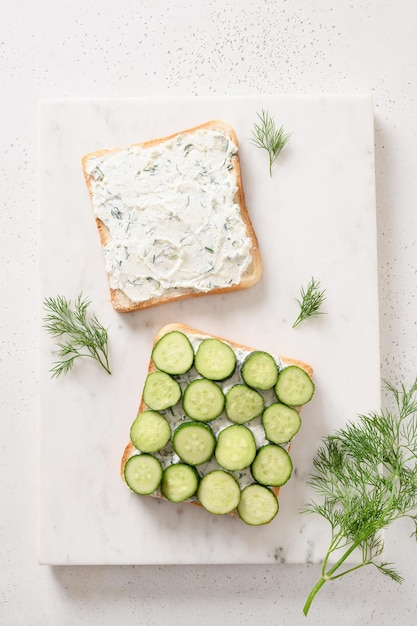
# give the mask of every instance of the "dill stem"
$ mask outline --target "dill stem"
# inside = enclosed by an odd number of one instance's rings
[[[313,588],[310,593],[304,606],[303,611],[304,615],[307,616],[311,605],[314,598],[323,585],[328,581],[332,579],[332,575],[344,562],[348,557],[360,544],[363,539],[361,539],[356,541],[340,558],[332,567],[330,567],[327,573],[322,575]],[[344,572],[338,575],[339,578],[341,576],[348,572]],[[361,566],[364,564],[360,564],[360,568]]]
[[[97,350],[92,344],[91,346],[87,346],[91,354],[84,354],[85,357],[86,356],[90,356],[98,361],[103,368],[105,369],[108,374],[112,374],[109,368],[109,361],[107,356],[103,350]],[[83,354],[79,352],[80,356],[83,356]]]

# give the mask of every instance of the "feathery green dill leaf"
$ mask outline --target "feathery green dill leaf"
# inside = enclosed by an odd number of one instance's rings
[[[53,365],[51,369],[52,377],[57,377],[63,374],[67,374],[72,368],[76,359],[80,357],[87,357],[94,358],[110,374],[108,355],[108,332],[100,323],[95,315],[87,316],[87,310],[91,302],[79,294],[73,306],[71,301],[60,295],[55,298],[44,298],[43,307],[47,313],[44,317],[43,327],[50,336],[54,338],[63,337],[65,341],[58,343],[56,353],[59,359]]]
[[[308,482],[321,498],[320,502],[311,501],[302,512],[320,515],[330,523],[331,537],[327,552],[323,562],[321,576],[309,594],[303,610],[306,616],[316,595],[326,582],[337,579],[367,565],[373,565],[382,573],[400,584],[403,580],[391,563],[379,562],[378,558],[383,552],[384,544],[381,532],[395,520],[404,517],[412,521],[415,535],[417,528],[417,377],[409,390],[403,384],[398,388],[385,381],[387,399],[394,400],[392,409],[358,416],[357,421],[347,423],[346,427],[323,439],[313,461],[314,470]],[[345,561],[356,549],[360,552],[361,562],[347,569]],[[333,555],[337,561],[329,566],[329,558]]]
[[[267,110],[262,109],[261,113],[257,113],[259,119],[259,123],[255,122],[252,131],[252,143],[256,146],[267,151],[269,159],[269,173],[272,178],[272,166],[280,153],[290,138],[290,134],[286,134],[282,126],[278,129],[275,124],[274,117],[271,117]]]
[[[292,327],[294,328],[306,319],[324,314],[320,309],[325,299],[325,290],[322,290],[319,281],[312,277],[309,282],[306,289],[301,286],[300,293],[300,299],[296,299],[300,307],[300,312]]]

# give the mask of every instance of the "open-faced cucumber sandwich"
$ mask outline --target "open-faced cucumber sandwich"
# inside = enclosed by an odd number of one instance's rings
[[[130,427],[130,440],[124,451],[121,466],[121,474],[128,487],[137,494],[161,498],[175,503],[184,502],[201,505],[209,513],[217,515],[228,514],[239,518],[247,524],[257,526],[269,523],[279,511],[278,491],[291,477],[293,466],[289,451],[291,442],[301,426],[300,407],[310,401],[314,393],[311,366],[293,359],[277,356],[204,333],[181,324],[171,324],[161,329],[155,339],[137,416]]]

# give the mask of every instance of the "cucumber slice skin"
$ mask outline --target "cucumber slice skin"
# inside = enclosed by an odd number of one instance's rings
[[[236,424],[227,427],[220,432],[218,436],[215,452],[215,457],[219,465],[223,468],[230,471],[237,471],[242,470],[250,466],[254,460],[256,455],[256,442],[253,434],[246,426]]]
[[[197,492],[197,496],[200,503],[208,512],[218,515],[227,514],[235,510],[239,504],[241,491],[237,480],[229,473],[222,470],[213,470],[205,475],[200,481],[199,487]]]
[[[252,475],[255,481],[261,485],[275,487],[284,485],[290,478],[292,474],[293,466],[291,458],[286,450],[281,446],[271,443],[265,445],[259,449],[251,467]]]
[[[211,421],[218,417],[223,411],[225,403],[225,397],[221,387],[211,380],[204,378],[200,378],[190,382],[185,389],[183,395],[183,408],[187,416],[195,421],[207,422]]]
[[[276,385],[278,377],[278,366],[276,363],[274,358],[269,353],[262,351],[254,351],[247,356],[241,368],[241,373],[243,381],[250,387],[265,391],[271,389]]]
[[[175,330],[167,333],[160,338],[156,343],[152,351],[152,359],[156,368],[170,375],[180,375],[184,374],[190,370],[194,361],[194,351],[190,341],[184,333]]]
[[[241,498],[237,510],[240,518],[247,524],[253,526],[258,526],[270,523],[278,513],[279,509],[279,503],[277,498],[273,492],[267,487],[254,483],[245,487],[241,493]]]
[[[301,426],[301,417],[296,409],[287,405],[278,402],[268,406],[263,413],[262,418],[262,423],[266,437],[271,442],[277,444],[281,444],[289,442],[299,430]]]
[[[136,454],[128,459],[125,465],[124,472],[124,478],[129,488],[136,493],[140,495],[150,495],[158,488],[161,482],[163,474],[162,466],[158,459],[149,454]]]
[[[178,382],[165,372],[159,371],[155,371],[147,375],[145,382],[143,392],[143,400],[147,407],[156,411],[161,411],[174,406],[178,403],[181,398],[181,388]]]
[[[210,427],[206,424],[199,422],[186,422],[177,427],[173,435],[173,448],[182,461],[192,466],[199,465],[207,462],[212,458],[216,444],[216,439]]]
[[[232,421],[238,424],[243,424],[250,421],[263,413],[265,401],[263,397],[260,393],[244,384],[235,384],[226,394],[225,408],[227,417]]]
[[[130,430],[130,438],[135,448],[145,453],[150,453],[159,451],[167,444],[171,436],[171,428],[169,422],[164,416],[157,412],[152,410],[144,410],[136,418],[133,423]]]
[[[212,380],[222,381],[227,379],[234,373],[236,366],[236,355],[230,346],[224,342],[216,338],[207,338],[201,342],[196,352],[194,364],[197,371],[202,377]]]
[[[197,492],[199,481],[199,476],[196,470],[188,464],[182,463],[177,463],[167,466],[163,473],[161,485],[161,494],[170,501],[176,503],[185,501],[192,497]]]
[[[284,404],[291,406],[301,406],[309,402],[312,398],[315,391],[315,387],[312,380],[305,370],[295,365],[291,365],[282,369],[279,373],[275,388],[275,392],[278,399]]]

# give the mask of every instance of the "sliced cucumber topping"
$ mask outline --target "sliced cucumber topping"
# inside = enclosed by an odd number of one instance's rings
[[[161,464],[156,458],[148,454],[138,454],[129,458],[125,465],[124,472],[124,476],[127,484],[132,491],[141,495],[149,495],[155,491],[161,483],[163,472]]]
[[[231,347],[222,341],[215,338],[209,338],[202,341],[197,350],[195,358],[195,367],[202,377],[212,380],[221,381],[227,379],[234,372],[236,365],[236,357]]]
[[[217,384],[210,380],[204,378],[200,378],[191,382],[185,389],[183,399],[183,407],[186,414],[192,419],[204,422],[213,420],[221,414],[224,408],[225,398],[222,390]]]
[[[300,406],[305,404],[311,400],[315,389],[314,384],[308,374],[300,367],[292,365],[284,368],[280,372],[275,387],[275,391],[278,398],[282,403],[292,406]]]
[[[264,400],[261,394],[247,386],[242,384],[236,384],[227,392],[226,397],[225,409],[228,418],[232,421],[239,424],[243,424],[261,415],[264,408]]]
[[[241,493],[241,498],[237,510],[240,517],[247,524],[255,526],[259,525],[268,524],[277,515],[279,508],[278,499],[271,490],[264,486],[256,484],[251,484],[244,488]]]
[[[131,426],[130,435],[131,440],[134,446],[139,450],[146,453],[158,451],[166,445],[170,438],[171,434],[171,428],[169,422],[164,416],[157,412],[152,410],[145,410],[139,414]]]
[[[273,357],[268,353],[261,351],[255,351],[248,355],[242,366],[241,373],[243,380],[247,385],[256,389],[265,390],[271,389],[276,384],[278,376],[278,367]]]
[[[156,367],[160,370],[172,375],[180,375],[186,373],[192,366],[194,359],[194,352],[191,343],[186,335],[179,331],[170,331],[161,337],[154,346],[152,353],[152,359]]]
[[[280,486],[287,482],[291,475],[293,467],[291,459],[287,451],[281,446],[273,444],[267,444],[259,449],[251,468],[252,474],[256,482],[266,486]]]
[[[301,425],[299,407],[310,400],[314,392],[314,385],[301,362],[297,365],[287,365],[279,358],[265,351],[236,346],[230,342],[189,330],[184,326],[170,325],[154,344],[150,370],[144,384],[141,402],[142,408],[130,428],[131,449],[136,448],[134,455],[125,463],[124,472],[125,480],[131,490],[144,495],[157,495],[173,502],[198,501],[208,512],[219,515],[234,512],[247,524],[255,526],[269,523],[277,514],[279,506],[274,492],[290,478],[293,468],[291,459],[286,449]]]
[[[206,462],[212,457],[216,443],[216,439],[210,427],[205,424],[192,422],[186,422],[178,427],[175,431],[173,437],[173,446],[176,453],[184,462],[193,465],[198,465]]]
[[[239,503],[240,499],[240,488],[238,483],[232,475],[222,470],[214,470],[205,475],[200,482],[197,494],[199,501],[204,508],[211,513],[216,514],[227,514],[235,510]]]
[[[155,371],[148,375],[145,382],[143,393],[143,399],[146,405],[151,409],[158,411],[163,410],[176,405],[181,397],[181,388],[177,381],[173,379],[170,375],[160,371]]]
[[[297,410],[282,403],[273,403],[263,413],[262,421],[266,436],[269,441],[278,444],[289,442],[298,431],[301,425],[301,419]]]
[[[256,454],[256,444],[255,439],[251,431],[246,427],[242,425],[233,425],[226,428],[219,433],[215,453],[216,460],[223,468],[232,471],[241,470],[250,466],[254,459]]]
[[[169,466],[164,470],[161,485],[161,492],[167,499],[173,502],[182,502],[193,496],[197,491],[199,480],[196,470],[188,465],[182,463],[178,463]]]

